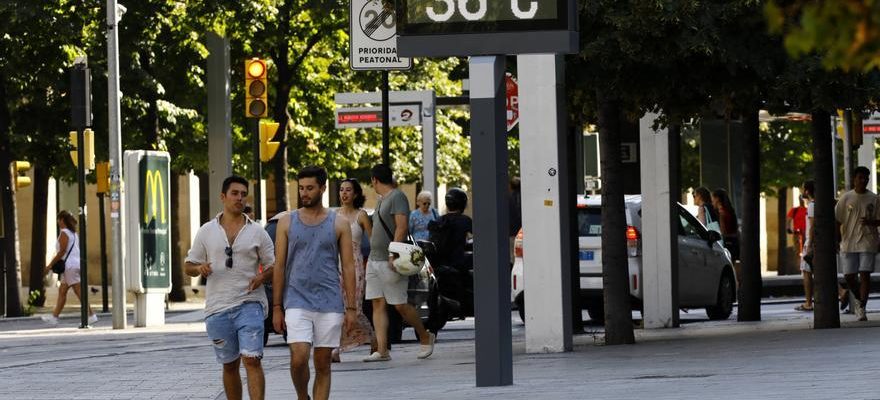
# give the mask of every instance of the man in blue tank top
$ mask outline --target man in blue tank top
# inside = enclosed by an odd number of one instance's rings
[[[315,379],[312,394],[315,399],[328,399],[330,394],[332,349],[339,347],[344,322],[345,330],[356,326],[357,309],[353,306],[347,307],[343,304],[356,304],[355,271],[350,226],[345,217],[323,206],[322,199],[326,189],[327,173],[323,168],[311,166],[302,169],[297,176],[302,207],[279,219],[276,234],[276,265],[273,280],[273,323],[276,331],[287,330],[291,356],[291,376],[298,398],[302,400],[308,399],[309,365],[310,354],[314,348]],[[342,267],[342,286],[339,271],[340,259]],[[343,292],[347,301],[343,303]]]

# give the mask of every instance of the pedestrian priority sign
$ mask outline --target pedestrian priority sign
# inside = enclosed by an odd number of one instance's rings
[[[411,58],[399,57],[397,51],[396,16],[394,2],[389,0],[350,0],[350,65],[353,70],[403,70],[410,69],[412,64]]]

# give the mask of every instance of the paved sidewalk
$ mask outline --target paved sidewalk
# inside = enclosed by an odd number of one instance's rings
[[[514,384],[510,386],[475,388],[473,321],[452,322],[441,334],[434,356],[427,360],[416,360],[417,345],[409,329],[405,334],[408,343],[393,346],[392,361],[385,363],[364,363],[359,360],[368,353],[366,346],[344,354],[342,364],[334,364],[332,399],[584,399],[588,398],[607,399],[880,399],[876,382],[880,372],[880,312],[869,313],[870,322],[856,322],[852,315],[842,315],[843,329],[811,330],[811,314],[779,315],[767,312],[763,322],[741,323],[732,320],[717,322],[690,322],[675,330],[637,330],[637,345],[602,347],[600,327],[589,327],[594,333],[576,336],[575,352],[537,355],[524,354],[524,327],[513,313],[514,355]],[[167,326],[113,331],[107,318],[88,331],[77,329],[78,320],[63,320],[59,328],[49,328],[34,320],[0,323],[0,399],[223,399],[220,370],[206,336],[200,310],[171,315]],[[264,357],[268,399],[292,398],[293,390],[288,371],[289,354],[279,335],[272,335]]]

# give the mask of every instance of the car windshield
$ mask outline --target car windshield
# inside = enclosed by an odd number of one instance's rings
[[[601,208],[595,207],[591,207],[587,208],[579,208],[577,213],[578,223],[578,228],[579,236],[584,237],[596,237],[601,236],[602,233]]]

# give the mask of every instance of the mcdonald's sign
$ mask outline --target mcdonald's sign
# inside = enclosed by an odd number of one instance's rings
[[[142,194],[144,195],[143,224],[150,224],[151,218],[155,218],[163,224],[167,223],[167,218],[165,198],[165,183],[162,177],[162,172],[159,170],[149,170],[148,168],[144,177]]]
[[[171,222],[170,173],[170,156],[167,152],[147,151],[126,151],[124,165],[125,180],[131,189],[126,197],[125,211],[129,222],[127,225],[128,268],[130,280],[126,278],[128,289],[139,293],[156,292],[167,292],[171,286],[171,247],[170,226]]]

